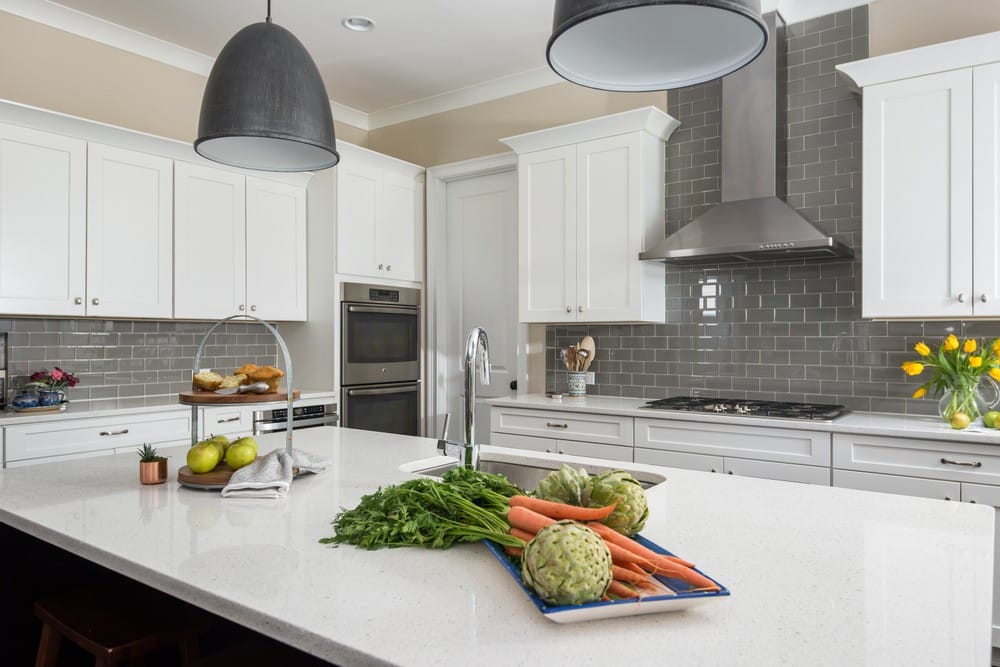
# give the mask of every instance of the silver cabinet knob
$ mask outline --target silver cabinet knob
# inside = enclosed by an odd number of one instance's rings
[[[584,307],[581,305],[582,306],[578,306],[578,312],[582,312],[581,313],[584,311]]]
[[[986,293],[982,293],[980,298],[981,302],[986,303],[988,300],[988,296]]]
[[[383,264],[379,264],[378,267],[379,270],[383,270],[384,269],[384,265]]]
[[[92,301],[92,305],[96,306],[100,305],[100,301],[99,298],[93,298]]]
[[[253,312],[256,312],[257,308],[256,305],[251,305],[250,309],[252,313]]]
[[[964,303],[965,301],[965,297],[964,293],[959,293],[957,297],[958,302],[960,303]]]
[[[245,306],[244,304],[240,304],[239,307],[238,307],[241,312],[245,311]]]
[[[387,271],[391,271],[391,265],[386,265],[386,269]]]
[[[82,297],[77,297],[73,300],[76,305],[80,305],[84,302],[83,301]]]
[[[571,306],[567,306],[566,308],[566,312],[569,313],[573,312],[572,311],[572,307]]]

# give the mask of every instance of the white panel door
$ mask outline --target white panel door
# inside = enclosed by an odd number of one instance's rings
[[[577,320],[576,260],[577,155],[576,146],[567,146],[520,155],[518,162],[519,222],[519,318],[521,322],[568,322]]]
[[[577,214],[576,237],[577,259],[577,319],[588,321],[625,321],[642,319],[642,265],[638,257],[643,243],[640,213],[641,191],[640,134],[625,135],[581,143],[577,147]]]
[[[53,315],[85,315],[86,247],[86,143],[79,140],[0,123],[0,312],[7,314]]]
[[[411,177],[385,171],[383,179],[383,205],[377,216],[375,242],[377,267],[386,278],[422,282],[423,248],[424,242],[422,210],[418,211],[418,183]]]
[[[303,321],[307,319],[306,214],[306,194],[304,188],[281,183],[247,177],[246,182],[246,271],[247,301],[250,314],[268,320]]]
[[[359,155],[352,160],[338,165],[336,213],[337,228],[336,273],[378,277],[376,254],[376,234],[379,205],[383,188],[383,175],[381,170],[364,162]]]
[[[173,165],[170,159],[104,145],[91,143],[88,147],[87,261],[87,314],[108,317],[149,317],[168,318],[172,316],[173,214]]]
[[[868,317],[916,317],[967,316],[973,314],[972,255],[972,70],[958,70],[870,86],[864,90],[863,223],[863,316]]]
[[[246,212],[245,179],[243,175],[194,164],[175,162],[174,316],[178,318],[219,319],[246,311]]]
[[[977,316],[1000,316],[1000,62],[975,68],[973,72],[973,133],[975,138],[973,160],[974,182],[974,242],[973,246],[974,292],[973,296],[974,311]]]

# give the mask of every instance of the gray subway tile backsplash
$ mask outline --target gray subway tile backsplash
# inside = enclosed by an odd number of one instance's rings
[[[949,333],[979,338],[1000,337],[1000,322],[876,322],[860,319],[861,271],[859,256],[854,259],[689,267],[666,266],[666,325],[547,326],[547,388],[566,391],[566,378],[557,351],[588,334],[596,338],[597,356],[592,366],[598,382],[587,391],[599,395],[657,398],[685,394],[838,403],[856,409],[933,415],[937,401],[910,398],[920,380],[904,376],[898,364],[913,357],[913,345],[922,339],[934,343]],[[834,70],[834,65],[867,57],[868,7],[858,7],[787,26],[787,198],[802,215],[861,254],[861,109],[858,99]],[[666,146],[665,234],[670,234],[721,200],[719,170],[720,81],[670,92],[667,110],[682,123]],[[645,361],[632,373],[619,360]]]

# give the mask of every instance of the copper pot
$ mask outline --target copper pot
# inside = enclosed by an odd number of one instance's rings
[[[167,459],[159,461],[139,462],[140,482],[143,484],[160,484],[166,482],[167,478]]]

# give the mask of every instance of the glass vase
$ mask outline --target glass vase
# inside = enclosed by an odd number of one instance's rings
[[[971,423],[982,416],[988,409],[988,402],[984,397],[978,385],[960,385],[945,391],[940,400],[938,406],[939,413],[944,420],[950,423],[955,413],[959,412],[966,413]]]

